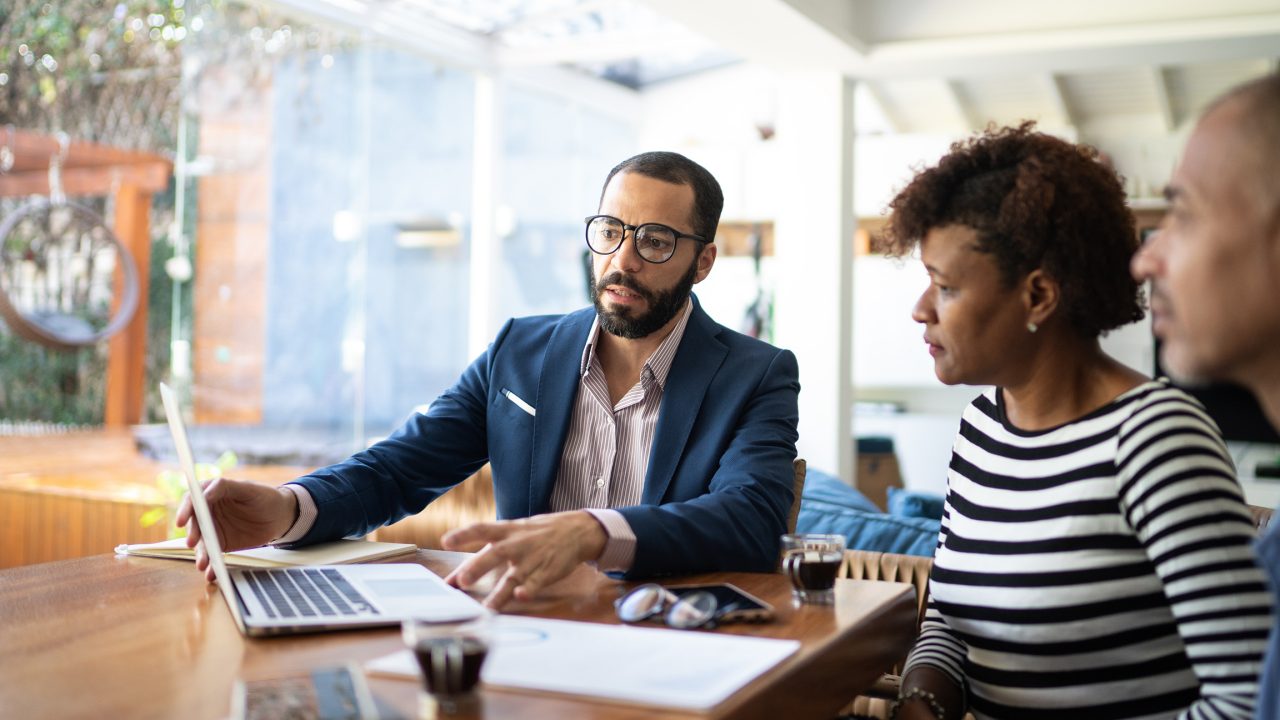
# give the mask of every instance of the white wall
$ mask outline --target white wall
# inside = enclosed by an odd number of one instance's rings
[[[960,411],[982,388],[942,386],[933,374],[931,360],[922,343],[920,326],[910,319],[911,308],[928,281],[917,261],[858,256],[854,269],[852,382],[857,400],[893,403],[903,411],[897,414],[858,413],[853,421],[857,435],[881,434],[893,437],[907,487],[940,491]],[[655,86],[641,93],[640,146],[645,149],[667,149],[681,152],[705,165],[719,179],[726,194],[725,220],[775,219],[783,189],[778,187],[781,165],[777,140],[763,140],[758,127],[775,127],[780,75],[765,68],[744,63]],[[936,161],[959,136],[935,134],[882,134],[857,137],[854,152],[854,209],[858,216],[877,216],[918,169]],[[1099,122],[1081,130],[1081,140],[1096,143],[1110,154],[1120,168],[1134,168],[1135,190],[1158,191],[1155,179],[1171,168],[1182,140],[1140,120]],[[755,296],[754,273],[749,259],[723,257],[710,278],[697,289],[705,307],[721,323],[738,328],[746,308]],[[1103,347],[1126,363],[1145,372],[1152,366],[1149,323],[1144,321],[1105,337]],[[777,286],[777,264],[766,257],[762,268],[766,288]],[[812,333],[830,333],[826,318],[814,312]],[[876,111],[864,101],[857,113],[860,119]]]
[[[757,65],[741,63],[652,86],[641,93],[640,146],[647,150],[669,150],[679,152],[704,165],[720,181],[725,197],[724,220],[775,219],[777,190],[775,179],[779,173],[777,143],[763,138],[759,128],[775,128],[777,109],[778,75]]]

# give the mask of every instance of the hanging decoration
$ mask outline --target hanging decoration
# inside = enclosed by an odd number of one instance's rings
[[[59,151],[49,162],[49,197],[33,197],[0,221],[0,316],[15,334],[54,349],[67,350],[97,344],[124,328],[137,310],[139,291],[138,272],[132,257],[102,217],[88,206],[68,200],[62,190],[61,171],[69,145],[69,137],[59,134]],[[117,269],[121,277],[118,285],[115,278]]]

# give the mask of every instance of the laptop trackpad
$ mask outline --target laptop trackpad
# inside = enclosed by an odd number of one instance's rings
[[[456,591],[437,582],[427,580],[408,578],[400,579],[367,579],[363,581],[374,595],[381,601],[388,602],[409,598],[418,598],[435,596],[452,597]]]
[[[438,581],[410,578],[362,579],[373,600],[389,615],[439,621],[465,620],[483,614],[483,608],[472,598]]]

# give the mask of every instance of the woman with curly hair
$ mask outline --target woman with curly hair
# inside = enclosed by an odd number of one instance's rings
[[[1138,244],[1119,179],[1092,150],[1038,132],[1028,123],[957,143],[936,166],[920,172],[893,201],[884,240],[898,256],[918,251],[931,280],[913,310],[942,383],[992,386],[966,408],[954,443],[944,515],[931,577],[927,618],[908,660],[895,713],[900,718],[959,718],[966,709],[979,718],[1250,718],[1270,619],[1270,597],[1251,555],[1252,524],[1220,433],[1197,402],[1163,380],[1153,381],[1102,352],[1100,335],[1143,317],[1143,292],[1127,271]]]

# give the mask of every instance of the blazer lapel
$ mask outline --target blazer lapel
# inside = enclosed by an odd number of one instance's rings
[[[529,487],[529,515],[545,513],[548,509],[579,386],[581,359],[587,336],[595,316],[593,307],[566,316],[554,329],[544,354],[536,402],[537,414],[535,418],[531,453]]]
[[[727,355],[727,347],[715,338],[720,328],[702,309],[696,298],[692,296],[694,306],[684,334],[671,366],[663,393],[663,398],[642,496],[643,504],[656,505],[660,503],[673,477],[707,390]]]

